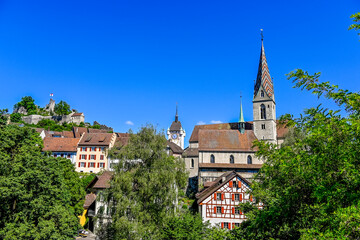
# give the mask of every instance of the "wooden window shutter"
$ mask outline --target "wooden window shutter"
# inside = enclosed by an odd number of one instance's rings
[[[214,208],[214,212],[216,215],[216,205]]]
[[[235,214],[235,207],[232,207],[232,214]]]
[[[217,194],[218,193],[214,193],[214,198],[216,201]]]
[[[85,151],[87,151],[87,147],[86,146]]]
[[[224,193],[221,193],[221,200],[224,200]]]
[[[252,203],[253,199],[252,195],[250,195],[250,196],[250,200]]]
[[[235,201],[235,194],[232,194],[232,201]]]
[[[235,223],[232,223],[232,228],[236,227],[235,226]]]
[[[233,186],[233,182],[231,180],[229,183],[229,187],[232,188]]]
[[[82,147],[80,147],[80,151],[82,151]]]
[[[94,155],[94,160],[96,160],[96,155]]]
[[[230,223],[228,223],[228,226],[231,231],[232,228],[232,224]]]
[[[78,165],[80,168],[80,161]]]
[[[224,207],[221,207],[221,213],[224,214]]]
[[[221,227],[223,230],[224,226],[224,222],[221,222]]]
[[[243,214],[241,210],[240,209],[239,213],[241,216]]]
[[[242,201],[242,194],[239,194],[239,201]]]
[[[238,188],[241,188],[241,181],[238,181]]]
[[[97,167],[99,168],[100,164],[99,162]]]
[[[85,160],[87,160],[87,155],[85,155]]]

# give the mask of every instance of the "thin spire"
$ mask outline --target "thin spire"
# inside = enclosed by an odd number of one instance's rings
[[[178,122],[178,103],[176,103],[176,109],[175,122]]]
[[[239,123],[244,122],[245,122],[244,119],[243,113],[242,100],[242,95],[240,95],[240,110]]]
[[[262,86],[268,97],[274,99],[273,95],[274,95],[273,87],[273,83],[269,72],[267,61],[265,54],[264,46],[263,41],[263,29],[261,29],[261,50],[259,64],[257,77],[254,90],[254,97],[257,96],[259,90],[261,86]]]

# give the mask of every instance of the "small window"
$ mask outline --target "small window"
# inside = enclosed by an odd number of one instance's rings
[[[55,159],[57,156],[57,154],[54,154]]]
[[[261,127],[262,129],[266,129],[265,126],[265,124],[262,124]]]
[[[219,193],[221,192],[217,193],[216,200],[221,200],[221,193]]]
[[[90,173],[93,173],[93,171],[90,171]]]
[[[240,197],[239,199],[239,194],[235,194],[235,201],[239,201]]]
[[[240,215],[240,209],[236,207],[235,210],[235,215]]]
[[[264,96],[264,92],[265,91],[261,90],[261,95],[262,99]]]
[[[240,227],[240,223],[235,223],[235,227]]]
[[[64,156],[64,154],[63,154],[60,155],[62,159]]]
[[[230,164],[234,164],[234,156],[232,155],[230,155]]]
[[[233,182],[233,187],[237,187],[237,183],[235,179]]]
[[[84,160],[86,160],[86,155],[81,155],[81,159]]]
[[[101,151],[104,151],[104,147],[101,147]]]
[[[230,229],[229,225],[231,225],[227,222],[224,222],[224,228],[229,229]]]
[[[266,119],[266,108],[264,104],[261,104],[260,109],[261,115],[261,119]]]
[[[252,164],[252,157],[249,155],[248,154],[247,160],[247,164]]]
[[[95,155],[90,155],[90,159],[93,160],[95,160]]]
[[[100,163],[100,168],[105,168],[105,163]]]
[[[85,167],[85,163],[83,162],[81,162],[80,165],[80,167]]]
[[[191,159],[191,168],[194,168],[194,159]]]
[[[70,158],[72,156],[69,154],[67,154],[67,158]]]
[[[210,162],[213,163],[215,163],[215,157],[212,153],[210,157]]]
[[[93,161],[91,164],[90,162],[90,167],[94,168],[95,167],[95,163]]]
[[[100,155],[100,160],[104,160],[104,155]]]
[[[91,151],[96,151],[96,147],[91,147]]]
[[[86,151],[86,147],[82,147],[81,151]]]
[[[216,209],[216,213],[221,213],[221,206],[217,206]]]

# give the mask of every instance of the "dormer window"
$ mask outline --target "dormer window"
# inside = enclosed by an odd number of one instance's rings
[[[264,91],[262,89],[260,94],[263,99],[264,96]]]
[[[213,163],[215,163],[215,157],[212,153],[210,157],[210,162]]]

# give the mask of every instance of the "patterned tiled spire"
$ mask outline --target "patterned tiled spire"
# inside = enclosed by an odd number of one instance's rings
[[[240,98],[240,109],[239,122],[238,120],[239,124],[241,122],[245,122],[244,119],[243,113],[242,100],[242,95]]]
[[[261,31],[261,37],[262,35],[261,42],[261,51],[259,64],[257,77],[254,90],[254,97],[257,96],[257,95],[261,85],[270,99],[271,98],[274,99],[274,95],[273,84],[269,71],[266,58],[264,49],[263,40],[262,29]]]

